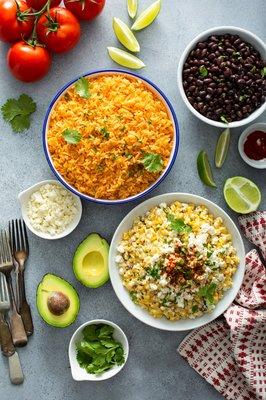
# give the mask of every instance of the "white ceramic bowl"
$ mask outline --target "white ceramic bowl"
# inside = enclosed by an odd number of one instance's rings
[[[249,165],[255,168],[260,169],[266,169],[266,159],[260,160],[255,160],[251,159],[245,154],[244,149],[244,144],[248,135],[253,132],[258,130],[263,131],[264,131],[266,136],[266,123],[256,123],[251,125],[243,131],[239,138],[238,145],[238,149],[241,156],[244,161]]]
[[[128,311],[134,316],[143,322],[153,327],[170,331],[181,331],[193,329],[208,323],[222,314],[229,306],[235,298],[242,283],[245,267],[244,259],[245,255],[244,245],[240,234],[236,226],[227,213],[215,204],[208,200],[193,194],[183,193],[169,193],[150,198],[133,209],[122,221],[118,227],[113,237],[110,248],[109,257],[109,268],[110,278],[115,292],[121,302]],[[176,201],[205,205],[215,217],[221,217],[232,236],[233,244],[241,261],[233,278],[233,286],[226,292],[213,311],[195,319],[188,319],[175,321],[171,321],[164,318],[157,319],[153,317],[145,310],[133,303],[126,288],[124,287],[115,262],[115,258],[117,254],[117,247],[124,232],[128,231],[132,226],[133,222],[137,217],[142,216],[149,210],[163,202],[170,204]]]
[[[219,35],[229,33],[229,34],[238,35],[245,41],[253,45],[255,49],[259,52],[264,60],[266,59],[266,46],[264,42],[258,37],[249,31],[242,28],[231,26],[222,26],[211,28],[201,33],[194,38],[188,45],[181,56],[178,67],[178,75],[177,80],[180,93],[183,100],[186,105],[191,112],[198,118],[207,124],[221,128],[223,128],[226,126],[230,128],[234,128],[242,126],[250,123],[254,120],[266,110],[266,101],[262,105],[246,118],[239,121],[231,122],[228,124],[210,119],[204,116],[197,111],[188,100],[183,87],[183,80],[182,76],[183,68],[185,62],[189,54],[198,42],[206,40],[210,36],[214,34]]]
[[[51,236],[52,235],[37,230],[33,228],[28,217],[27,212],[27,206],[31,195],[36,191],[42,186],[46,184],[56,184],[63,188],[67,190],[59,181],[55,180],[45,180],[38,183],[19,193],[18,197],[21,207],[22,216],[29,230],[38,236],[44,239],[54,240],[62,238],[66,236],[72,232],[77,226],[81,218],[82,212],[82,205],[81,201],[79,197],[70,192],[68,192],[72,195],[76,202],[78,211],[71,222],[64,231],[59,234]]]
[[[81,325],[74,333],[70,341],[69,346],[69,358],[72,376],[74,380],[79,381],[100,381],[108,379],[114,376],[121,371],[125,364],[127,360],[129,352],[129,347],[127,338],[125,334],[121,328],[113,322],[102,319],[97,320],[92,320]],[[106,371],[99,375],[90,374],[86,372],[86,370],[80,367],[77,361],[76,356],[76,343],[82,339],[82,331],[84,327],[93,324],[106,324],[114,327],[114,332],[113,337],[122,344],[124,350],[125,358],[125,362],[121,366],[116,365],[112,368],[110,370]]]

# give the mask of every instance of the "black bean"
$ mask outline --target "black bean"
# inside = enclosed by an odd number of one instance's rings
[[[210,60],[214,60],[216,56],[214,53],[210,53],[208,56],[209,61]]]
[[[226,68],[224,71],[224,75],[227,76],[233,75],[232,74],[232,70],[230,68]]]
[[[238,79],[237,82],[239,85],[245,84],[245,80],[243,79]]]
[[[206,43],[204,42],[200,42],[196,45],[201,49],[207,48],[206,47]]]

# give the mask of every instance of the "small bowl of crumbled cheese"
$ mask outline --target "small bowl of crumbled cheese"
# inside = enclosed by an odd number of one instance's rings
[[[69,191],[59,182],[55,180],[46,180],[36,184],[17,195],[21,205],[22,216],[27,226],[33,233],[42,238],[52,240],[64,237],[71,233],[77,226],[81,218],[82,210],[82,206],[80,198]]]

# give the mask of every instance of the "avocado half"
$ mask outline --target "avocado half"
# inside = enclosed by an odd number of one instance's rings
[[[106,240],[96,233],[90,233],[85,240],[80,243],[76,250],[74,254],[73,261],[73,271],[77,279],[84,285],[88,287],[95,288],[99,287],[106,283],[109,279],[108,260],[109,249],[109,245]]]
[[[55,327],[62,328],[67,327],[75,321],[79,311],[80,306],[79,297],[74,287],[69,282],[58,276],[49,273],[44,276],[38,286],[36,296],[37,308],[40,315],[45,322],[50,325]]]

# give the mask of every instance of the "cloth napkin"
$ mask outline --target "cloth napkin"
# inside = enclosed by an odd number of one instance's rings
[[[258,251],[253,249],[246,256],[246,268],[243,283],[234,303],[226,311],[223,317],[193,331],[187,336],[179,346],[178,351],[194,369],[220,392],[227,400],[266,400],[266,394],[266,280],[265,265],[260,259]],[[239,222],[244,235],[258,247],[266,261],[266,212],[256,212],[245,216],[240,216]]]

